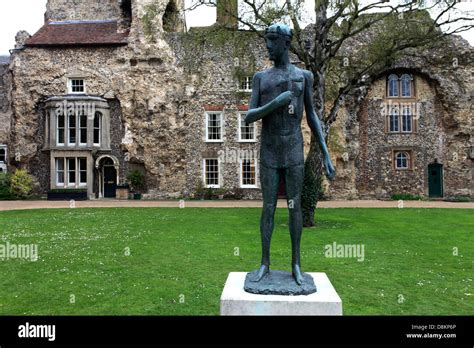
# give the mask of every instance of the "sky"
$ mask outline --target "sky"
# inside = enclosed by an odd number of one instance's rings
[[[14,48],[16,33],[21,30],[26,30],[32,35],[44,24],[44,16],[47,0],[3,0],[2,7],[0,14],[0,55],[8,55],[10,49]],[[196,10],[186,13],[187,27],[212,25],[216,19],[215,9],[208,7],[201,7]],[[462,2],[457,6],[462,10],[474,10],[474,0],[461,0]],[[474,47],[474,29],[462,34]],[[189,6],[191,0],[186,0],[187,6]],[[308,1],[309,4],[315,1]],[[311,4],[307,6],[310,9]]]

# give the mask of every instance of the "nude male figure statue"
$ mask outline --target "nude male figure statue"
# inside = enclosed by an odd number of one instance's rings
[[[272,68],[256,73],[253,79],[253,90],[248,113],[245,120],[249,124],[262,119],[260,166],[260,174],[263,197],[263,210],[260,224],[262,247],[262,259],[261,266],[253,282],[260,282],[270,270],[270,246],[274,225],[274,216],[277,204],[280,175],[284,175],[286,186],[287,199],[289,203],[289,224],[292,247],[292,274],[297,284],[301,285],[303,281],[300,258],[300,245],[303,225],[302,221],[301,198],[304,176],[304,145],[301,127],[304,110],[306,113],[307,121],[320,146],[324,159],[326,174],[329,179],[333,179],[335,175],[335,170],[330,158],[321,125],[313,106],[313,73],[300,69],[291,64],[288,53],[292,38],[292,30],[284,24],[274,24],[267,28],[265,38],[270,60],[275,64]]]

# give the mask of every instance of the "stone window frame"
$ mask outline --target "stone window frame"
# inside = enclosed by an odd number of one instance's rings
[[[88,158],[80,155],[76,156],[69,156],[54,156],[54,169],[53,171],[55,176],[54,180],[55,184],[55,187],[61,187],[71,189],[87,188],[89,183],[88,180],[88,169],[89,167]],[[70,182],[70,173],[72,172],[70,169],[70,161],[74,159],[74,170],[73,170],[75,178],[74,182]],[[86,172],[86,182],[81,181],[81,172]],[[85,165],[85,170],[81,168],[81,160],[86,160]],[[60,172],[64,175],[62,178],[63,182],[58,181]],[[62,163],[62,169],[58,171],[59,163]]]
[[[412,98],[415,96],[414,89],[414,79],[413,75],[405,73],[400,76],[399,80],[399,84],[400,88],[399,89],[399,93],[401,98]],[[409,95],[404,95],[405,86],[404,83],[405,81],[409,81]]]
[[[417,96],[416,92],[415,75],[407,73],[400,74],[392,73],[387,76],[386,81],[386,91],[385,96],[389,99],[413,99]],[[403,81],[408,76],[411,82],[410,85],[410,96],[403,96]],[[397,95],[390,95],[391,87],[390,89],[390,84],[394,79],[394,77],[397,77]]]
[[[241,158],[239,161],[239,178],[240,188],[247,189],[253,189],[258,188],[258,182],[257,184],[258,178],[258,164],[256,160],[256,159]],[[244,173],[243,169],[244,161],[253,161],[254,165],[254,176],[255,184],[245,184],[243,183],[244,179]]]
[[[389,134],[416,134],[418,129],[417,115],[413,111],[413,107],[412,103],[408,103],[404,101],[394,102],[390,101],[387,107],[386,115],[385,120],[385,132]],[[410,130],[404,131],[404,118],[405,116],[404,111],[408,108],[410,111],[409,115],[411,115],[410,120]],[[392,115],[397,115],[398,130],[392,130]]]
[[[73,114],[68,114],[66,118],[67,119],[66,128],[66,137],[65,141],[66,141],[68,147],[74,146],[78,145],[78,126],[79,114],[75,113]],[[74,138],[73,136],[74,141],[72,143],[71,140],[71,134],[74,134]],[[74,120],[74,127],[71,126],[71,120]],[[74,133],[70,132],[74,130]]]
[[[413,133],[414,131],[414,116],[411,105],[409,104],[405,104],[401,103],[400,105],[401,111],[399,115],[399,119],[400,125],[399,130],[400,128],[400,133]],[[410,120],[409,125],[409,130],[404,130],[404,126],[406,125],[405,120],[409,115]],[[409,110],[409,113],[405,113],[405,110]]]
[[[392,150],[392,157],[391,155],[392,161],[392,168],[397,171],[413,171],[414,169],[414,154],[412,149],[403,149],[402,148],[398,149]],[[399,168],[397,165],[397,159],[398,155],[403,153],[407,155],[407,168]]]
[[[249,75],[244,75],[239,81],[239,91],[244,92],[252,92],[253,88],[253,76]]]
[[[207,188],[215,188],[217,189],[222,187],[222,177],[221,179],[222,168],[220,159],[217,157],[209,157],[207,158],[203,158],[203,178],[204,186]],[[217,161],[217,185],[213,184],[208,184],[208,180],[207,174],[208,172],[207,169],[208,168],[207,163],[207,161],[213,160]]]
[[[79,100],[57,97],[53,97],[56,98],[47,102],[48,116],[46,120],[46,126],[47,130],[46,138],[45,149],[52,149],[69,150],[74,149],[78,150],[89,149],[95,149],[110,150],[110,115],[109,106],[103,101],[84,99]],[[80,117],[85,114],[87,118],[87,143],[81,143]],[[94,142],[94,120],[97,113],[101,114],[99,125],[99,142]],[[75,130],[75,143],[70,142],[70,126],[69,128],[70,117],[74,117],[76,125]],[[91,105],[91,110],[82,110],[84,102],[96,103]],[[58,128],[60,117],[64,117],[64,127]],[[68,109],[68,103],[74,103],[75,110]],[[60,138],[60,133],[63,138],[64,142],[59,142]]]
[[[387,97],[392,98],[398,98],[400,94],[400,87],[398,75],[394,74],[390,74],[387,78],[387,82],[386,93]],[[391,91],[395,89],[391,87],[391,85],[393,81],[397,81],[397,82],[394,87],[396,87],[396,95],[390,95]]]
[[[100,147],[102,142],[103,122],[104,116],[102,112],[98,111],[96,111],[94,115],[94,117],[92,127],[93,146],[96,147]],[[98,137],[99,141],[97,143],[96,140],[96,131],[98,131]],[[96,124],[96,120],[98,117],[99,123],[98,121],[99,126],[97,128]]]
[[[67,93],[73,95],[77,95],[86,94],[87,92],[87,87],[86,78],[78,76],[74,76],[76,77],[68,77],[67,82]],[[73,81],[82,81],[82,91],[76,91],[72,90],[75,88]]]
[[[54,169],[55,177],[55,186],[58,187],[65,187],[66,185],[66,173],[64,165],[65,165],[65,157],[55,157],[54,160],[55,165]],[[59,176],[60,172],[62,175],[62,181],[59,180]],[[60,170],[57,168],[62,167]],[[62,166],[59,165],[62,163]]]
[[[205,112],[205,138],[207,143],[220,143],[224,142],[224,112],[223,110],[219,111],[211,111],[209,110]],[[209,139],[210,134],[209,131],[209,117],[212,113],[213,114],[219,115],[220,121],[220,138],[218,139]]]
[[[88,119],[88,115],[82,112],[77,116],[78,135],[77,138],[78,138],[77,145],[81,147],[86,147],[88,143],[89,124]],[[86,143],[82,142],[82,138],[84,129],[85,129],[85,137]],[[84,119],[85,118],[85,126],[84,128],[82,123],[81,123]]]
[[[385,133],[390,134],[397,134],[401,135],[406,134],[414,134],[418,133],[418,118],[416,112],[418,113],[416,103],[417,103],[416,82],[415,84],[416,76],[410,73],[404,72],[400,72],[396,73],[391,73],[386,76],[386,80],[385,103],[386,107],[385,128]],[[409,130],[404,131],[404,112],[407,106],[411,109],[411,122]],[[398,112],[398,130],[392,130],[391,118],[394,107]],[[403,88],[403,84],[402,80],[407,80],[408,77],[410,80],[410,96],[402,96]],[[397,79],[397,86],[398,96],[390,96],[390,84],[394,79],[395,76]]]
[[[246,127],[251,128],[249,127],[253,128],[253,139],[243,139],[242,136],[242,127],[243,129],[242,122],[243,122],[246,115],[247,115],[247,111],[240,111],[238,114],[238,128],[237,126],[238,132],[238,141],[244,143],[256,143],[257,141],[257,131],[256,122],[246,125]]]
[[[67,115],[67,113],[62,113],[60,114],[56,114],[56,130],[55,128],[56,134],[56,146],[66,146],[66,132],[68,120]],[[59,120],[61,116],[64,120],[63,121],[63,126],[59,128]],[[60,140],[60,135],[62,135],[63,140],[61,143]]]
[[[398,104],[394,105],[389,105],[388,110],[387,121],[387,127],[388,133],[395,134],[400,133],[400,113],[399,111],[400,105]],[[397,126],[397,130],[392,130],[392,116],[397,118],[397,123],[396,121]]]
[[[6,144],[0,144],[0,164],[7,164],[8,158],[8,149]],[[3,156],[3,161],[2,159]]]

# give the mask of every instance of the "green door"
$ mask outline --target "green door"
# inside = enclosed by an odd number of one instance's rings
[[[428,167],[429,190],[429,197],[433,197],[434,198],[439,197],[443,197],[443,169],[441,164],[430,164]]]

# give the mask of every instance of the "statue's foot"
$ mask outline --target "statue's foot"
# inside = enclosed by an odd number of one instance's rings
[[[300,267],[299,265],[293,265],[293,271],[292,269],[293,276],[295,280],[298,285],[302,285],[303,281],[303,276],[301,272]]]
[[[262,265],[257,274],[254,278],[253,282],[260,282],[265,276],[266,275],[270,272],[270,270],[269,266],[265,265]]]

